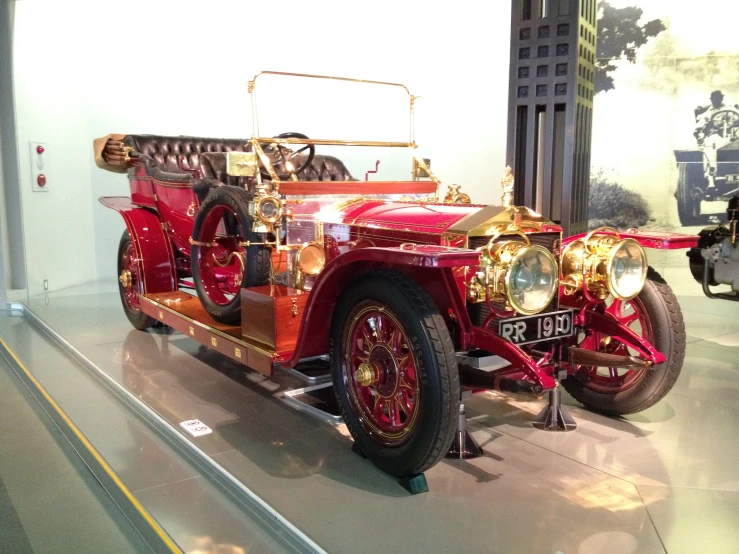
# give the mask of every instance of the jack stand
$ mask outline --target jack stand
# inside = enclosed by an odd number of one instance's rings
[[[537,416],[533,422],[533,426],[541,430],[554,431],[570,431],[576,429],[577,424],[561,404],[561,387],[557,379],[555,388],[550,390],[548,404]]]
[[[450,449],[444,458],[452,459],[456,459],[460,460],[477,458],[483,455],[483,450],[476,442],[466,430],[466,415],[464,402],[461,402],[458,418],[458,428]]]

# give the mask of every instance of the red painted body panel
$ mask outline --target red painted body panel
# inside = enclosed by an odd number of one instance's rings
[[[99,199],[103,205],[119,212],[123,217],[136,250],[141,268],[141,273],[144,277],[144,293],[147,294],[177,291],[177,278],[173,254],[170,243],[162,228],[160,219],[154,212],[134,205],[128,197],[103,197]]]
[[[145,206],[154,207],[155,205],[153,186],[151,177],[147,176],[143,164],[139,163],[135,163],[129,170],[129,182],[131,190],[131,201],[135,204]]]
[[[197,198],[189,183],[172,183],[153,180],[153,188],[156,194],[156,206],[162,220],[168,224],[167,233],[175,246],[183,255],[190,256],[190,247],[189,240],[192,235],[194,224],[194,218],[199,205]]]
[[[376,201],[368,201],[352,205],[343,211],[343,223],[372,228],[377,228],[425,234],[436,234],[440,235],[462,219],[480,210],[484,206],[472,205],[444,204],[419,204]]]
[[[301,358],[327,353],[330,329],[330,318],[325,314],[331,314],[337,298],[346,285],[346,281],[355,278],[357,274],[365,270],[379,267],[422,270],[438,278],[447,280],[451,277],[442,277],[442,271],[456,267],[476,264],[479,258],[478,254],[472,251],[425,246],[420,246],[415,250],[403,250],[399,248],[361,248],[350,251],[332,260],[320,274],[313,287],[305,307],[301,329],[292,358],[285,364],[289,367],[294,367]]]
[[[685,249],[697,247],[698,243],[698,236],[676,233],[653,231],[643,231],[633,229],[619,232],[621,238],[631,238],[637,240],[643,248],[664,249]],[[574,235],[563,240],[563,245],[566,245],[573,241],[584,238],[587,234]]]

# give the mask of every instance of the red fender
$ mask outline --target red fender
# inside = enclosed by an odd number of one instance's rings
[[[696,235],[691,235],[676,233],[653,231],[641,231],[637,229],[629,229],[624,231],[618,230],[619,235],[622,239],[627,238],[631,238],[637,241],[643,248],[662,249],[672,250],[675,249],[687,249],[697,247],[699,237]],[[585,237],[588,233],[584,233],[565,238],[562,242],[563,247],[574,241]]]
[[[449,308],[466,318],[467,314],[454,300],[451,270],[456,267],[475,265],[479,264],[479,254],[474,251],[427,245],[421,245],[412,249],[371,247],[352,250],[331,260],[319,276],[312,289],[306,304],[298,338],[292,358],[282,365],[293,368],[301,358],[324,354],[328,351],[331,320],[337,298],[359,272],[377,267],[393,268],[408,274],[421,284],[433,298],[442,314],[447,317]],[[427,286],[428,282],[437,286]]]
[[[174,260],[174,256],[169,239],[166,235],[158,215],[153,211],[134,205],[129,197],[102,197],[98,200],[105,206],[119,212],[124,220],[136,250],[144,280],[143,287],[143,294],[170,292],[177,290],[177,277]]]

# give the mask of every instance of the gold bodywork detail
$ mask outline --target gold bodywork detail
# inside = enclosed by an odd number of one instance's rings
[[[124,288],[128,288],[132,286],[132,275],[130,270],[126,269],[121,272],[118,280]]]
[[[258,157],[256,153],[252,152],[229,151],[227,154],[227,174],[231,176],[241,176],[254,177],[259,170],[258,167]]]
[[[502,201],[502,205],[504,208],[508,208],[512,206],[513,199],[513,195],[514,183],[515,181],[511,167],[507,166],[503,177],[501,183],[503,194],[501,199]]]
[[[615,297],[625,301],[631,300],[634,296],[629,297],[619,296],[610,284],[610,278],[613,272],[612,265],[615,252],[620,245],[627,243],[636,245],[645,261],[646,257],[642,248],[637,241],[628,238],[623,240],[615,229],[607,227],[601,227],[592,231],[584,238],[572,242],[563,250],[561,258],[561,281],[565,295],[573,295],[582,290],[597,299],[604,300],[610,293]],[[646,279],[647,264],[644,262],[642,279]]]
[[[360,385],[365,387],[370,386],[374,382],[376,378],[374,370],[370,364],[366,363],[361,363],[358,367],[355,372],[355,377],[357,381]]]
[[[317,242],[304,243],[298,250],[296,260],[299,270],[306,275],[314,276],[320,273],[325,266],[326,260],[326,256],[322,245]]]
[[[471,202],[469,195],[460,191],[461,186],[457,184],[453,184],[448,186],[448,191],[443,201],[445,203],[470,204]]]

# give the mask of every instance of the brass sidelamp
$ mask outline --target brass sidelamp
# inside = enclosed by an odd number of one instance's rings
[[[565,295],[573,295],[582,290],[588,296],[596,300],[603,300],[610,295],[621,300],[628,301],[638,295],[645,283],[648,265],[645,252],[636,240],[628,238],[622,240],[618,232],[613,228],[601,227],[590,232],[585,238],[574,241],[565,247],[562,254],[561,265],[561,277]]]

